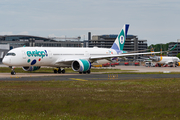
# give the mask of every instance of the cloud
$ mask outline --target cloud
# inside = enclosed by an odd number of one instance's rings
[[[0,32],[0,35],[14,35],[13,32]]]
[[[54,34],[49,34],[48,37],[58,37]]]
[[[28,35],[30,34],[26,31],[23,31],[23,32],[16,33],[16,34],[12,32],[0,32],[0,35]]]
[[[21,35],[28,35],[30,34],[26,31],[24,31],[17,34]]]

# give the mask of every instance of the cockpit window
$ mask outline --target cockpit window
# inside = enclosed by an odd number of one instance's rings
[[[16,54],[14,53],[7,53],[6,56],[16,56]]]

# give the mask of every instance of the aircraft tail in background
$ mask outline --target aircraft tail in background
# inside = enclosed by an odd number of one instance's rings
[[[154,47],[153,49],[152,45],[150,51],[153,52],[154,52]],[[153,57],[156,55],[153,53],[150,55]]]
[[[125,42],[126,39],[129,26],[129,24],[125,24],[121,30],[119,34],[113,44],[111,48],[112,49],[116,50],[118,54],[119,53],[123,53],[123,50]]]

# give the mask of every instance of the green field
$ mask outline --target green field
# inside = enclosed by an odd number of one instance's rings
[[[151,79],[129,80],[90,81],[52,81],[54,80],[46,81],[0,81],[0,118],[3,120],[43,120],[55,119],[56,120],[68,120],[72,119],[79,120],[84,120],[93,119],[104,120],[108,119],[117,120],[135,119],[139,120],[154,119],[161,120],[167,119],[180,120],[180,78],[176,79],[172,78],[173,79]]]

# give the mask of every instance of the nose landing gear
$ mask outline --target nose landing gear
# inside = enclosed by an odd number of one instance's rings
[[[17,73],[14,71],[14,67],[10,66],[9,67],[11,70],[11,75],[15,75]]]

